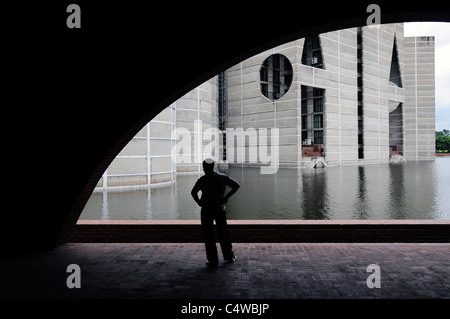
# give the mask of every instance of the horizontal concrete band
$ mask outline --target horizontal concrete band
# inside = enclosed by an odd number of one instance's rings
[[[310,242],[351,242],[355,243],[372,242],[414,242],[445,243],[450,242],[450,221],[444,220],[373,220],[369,221],[351,220],[317,221],[291,220],[234,220],[228,222],[231,240],[236,243],[264,243],[277,242],[281,243]],[[198,243],[203,241],[200,221],[195,220],[159,221],[119,221],[79,221],[72,232],[70,242],[85,243]]]

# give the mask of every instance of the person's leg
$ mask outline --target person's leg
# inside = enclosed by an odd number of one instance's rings
[[[215,214],[216,225],[219,237],[219,239],[223,256],[224,259],[228,261],[234,261],[235,257],[234,253],[232,250],[232,245],[231,241],[229,237],[228,229],[227,227],[226,212],[224,211],[219,210]]]
[[[206,255],[209,265],[213,266],[218,264],[218,254],[214,236],[213,229],[213,223],[214,221],[213,212],[202,208],[201,213],[201,220],[202,230],[204,238],[205,244]]]

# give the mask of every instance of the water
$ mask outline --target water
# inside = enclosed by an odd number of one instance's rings
[[[450,194],[449,190],[450,174],[450,158],[437,157],[435,161],[359,166],[333,167],[321,169],[280,169],[276,175],[261,175],[259,168],[230,168],[227,173],[241,184],[241,188],[229,201],[227,207],[227,219],[311,219],[322,220],[345,219],[450,219]],[[80,218],[86,220],[179,220],[200,219],[200,209],[192,199],[190,192],[199,175],[177,176],[177,182],[168,187],[119,192],[101,192],[92,194]]]

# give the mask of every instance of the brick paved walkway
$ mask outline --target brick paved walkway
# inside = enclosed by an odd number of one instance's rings
[[[89,244],[69,243],[51,251],[20,256],[10,256],[1,262],[2,279],[1,298],[8,298],[222,298],[366,298],[450,298],[450,244],[335,244],[319,243],[259,244],[243,243],[233,244],[238,260],[234,264],[220,263],[218,268],[206,268],[203,244]],[[66,285],[67,274],[66,269],[69,264],[78,264],[81,270],[81,288],[69,289]],[[378,264],[381,270],[381,288],[368,289],[366,282],[369,274],[366,269],[369,264]]]

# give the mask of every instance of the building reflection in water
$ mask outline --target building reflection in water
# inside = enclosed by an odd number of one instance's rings
[[[259,168],[246,168],[234,167],[226,172],[242,185],[227,205],[228,219],[273,219],[277,220],[288,219],[320,220],[333,219],[450,219],[450,200],[447,183],[450,177],[449,159],[437,159],[429,162],[409,162],[405,164],[390,164],[340,167],[331,167],[320,169],[280,169],[276,175],[262,175]],[[103,191],[94,193],[87,204],[80,219],[131,220],[180,220],[199,219],[200,209],[192,199],[190,191],[199,175],[178,175],[175,183],[167,187],[124,191]]]
[[[388,219],[403,219],[407,218],[408,213],[407,208],[407,204],[405,198],[405,164],[389,164],[389,197],[387,207],[387,214],[390,218]]]
[[[322,220],[330,219],[330,208],[328,195],[327,176],[325,169],[317,169],[313,170],[309,170],[300,175],[303,181],[303,185],[302,190],[303,196],[301,204],[302,212],[302,219],[309,220],[313,219]]]
[[[354,219],[368,219],[371,214],[371,207],[368,200],[367,196],[366,179],[365,170],[365,166],[358,166],[357,175],[357,181],[356,186],[357,184],[356,193],[355,208]]]

